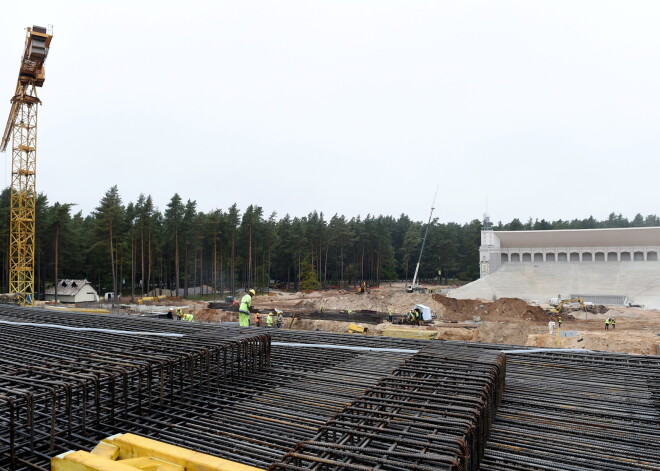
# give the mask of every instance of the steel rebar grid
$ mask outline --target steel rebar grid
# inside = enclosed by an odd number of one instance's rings
[[[209,386],[245,376],[267,366],[270,358],[270,338],[264,333],[232,339],[204,334],[177,338],[165,337],[150,337],[101,332],[85,332],[33,325],[5,324],[0,325],[0,469],[13,469],[31,462],[31,457],[41,458],[68,449],[82,437],[89,436],[97,440],[108,434],[106,430],[121,429],[131,415],[142,416],[154,410],[169,408],[177,397],[193,397],[204,392]]]
[[[45,323],[54,322],[54,318],[58,324],[76,327],[99,328],[113,328],[121,330],[146,330],[177,333],[195,333],[206,332],[211,333],[224,332],[227,337],[244,334],[248,335],[257,332],[266,332],[275,340],[285,342],[308,343],[320,343],[372,347],[417,349],[432,344],[432,341],[424,340],[358,335],[344,335],[326,332],[310,331],[290,331],[285,329],[247,328],[243,327],[227,326],[221,323],[192,323],[134,316],[127,316],[100,314],[85,314],[70,312],[55,312],[51,310],[28,308],[13,306],[3,306],[0,310],[0,320],[7,318],[12,320],[21,319],[25,322]]]
[[[505,371],[505,357],[497,353],[482,353],[463,348],[447,347],[437,343],[417,354],[324,425],[313,439],[299,444],[278,464],[271,466],[271,470],[291,470],[310,469],[319,470],[342,469],[426,470],[436,469],[457,470],[477,470],[496,408],[503,394]]]
[[[258,373],[249,378],[222,387],[197,404],[186,403],[186,410],[196,410],[190,416],[186,416],[183,409],[167,419],[177,421],[166,429],[156,426],[148,429],[143,422],[134,424],[147,436],[175,444],[194,443],[195,449],[265,469],[271,463],[277,461],[299,441],[312,438],[326,421],[405,360],[408,354],[361,352],[321,349],[312,356],[301,358],[299,349],[273,346],[272,365],[267,372]]]
[[[273,347],[273,362],[268,369],[196,395],[191,399],[175,398],[176,406],[166,411],[153,409],[149,415],[129,414],[130,425],[111,433],[132,431],[208,453],[261,467],[280,461],[285,452],[301,441],[313,441],[320,427],[410,355],[391,354],[400,358],[381,358],[384,363],[363,363],[361,354],[351,351]],[[590,381],[586,381],[579,395],[583,402],[579,405],[581,425],[593,429],[581,439],[581,431],[568,410],[560,408],[548,416],[551,428],[546,429],[544,405],[531,402],[524,409],[526,391],[521,389],[517,402],[507,403],[510,391],[525,383],[537,394],[536,400],[551,397],[553,402],[572,405],[569,400],[570,390],[562,389],[563,380],[557,378],[549,392],[539,386],[549,375],[538,371],[538,353],[516,363],[520,376],[512,383],[511,365],[515,356],[509,355],[507,395],[497,415],[499,424],[510,417],[513,422],[496,448],[490,449],[499,431],[496,425],[482,464],[482,469],[658,469],[653,454],[643,468],[637,466],[636,458],[622,457],[610,468],[597,461],[590,467],[584,467],[578,458],[571,468],[567,464],[583,447],[593,454],[603,451],[602,458],[621,449],[632,455],[632,446],[652,453],[657,442],[657,411],[655,426],[648,405],[649,396],[658,404],[657,383],[658,359],[609,353],[587,354],[553,354],[553,366],[547,367],[552,373],[579,365],[578,378],[584,380],[593,368],[617,371],[624,386],[637,376],[646,378],[647,390],[639,383],[620,394],[636,391],[627,401],[641,401],[641,408],[619,407],[615,399],[603,408],[598,395],[589,395]],[[233,336],[266,331],[278,342],[312,343],[389,348],[417,349],[438,342],[271,329],[229,328],[219,325],[114,317],[115,328],[149,330]],[[108,327],[108,316],[56,313],[63,324]],[[442,345],[460,346],[476,352],[498,351],[521,347],[490,344],[472,344],[461,342],[441,342]],[[53,312],[27,309],[20,316],[32,322],[52,322]],[[68,448],[91,448],[95,443],[87,437],[73,434]],[[360,431],[374,433],[378,439],[384,434],[380,428],[362,426]],[[613,422],[621,427],[610,436],[608,431]],[[557,414],[573,432],[563,430]],[[398,430],[383,439],[401,438]],[[552,444],[552,457],[544,451],[547,444]],[[354,422],[338,425],[341,433]],[[628,459],[629,468],[616,467]],[[384,354],[370,353],[372,361]],[[48,453],[38,463],[47,463]],[[636,427],[638,413],[642,424]],[[629,426],[637,429],[631,435]],[[520,409],[523,420],[516,416]],[[605,431],[604,437],[595,434]]]
[[[514,470],[660,470],[660,392],[660,358],[604,353],[576,353],[508,354],[506,395],[498,412],[481,468],[487,471]]]
[[[100,431],[92,426],[88,427],[89,436],[130,431],[213,454],[264,467],[277,460],[298,441],[311,438],[325,421],[406,359],[410,354],[344,351],[320,349],[313,354],[293,348],[278,347],[278,359],[266,374],[258,373],[252,378],[236,378],[233,383],[205,389],[204,393],[189,397],[175,396],[167,408],[153,409],[147,414],[139,415],[132,410],[114,426],[102,423]],[[265,332],[265,329],[225,329],[209,326],[171,322],[161,323],[130,318],[113,319],[106,316],[64,315],[57,313],[57,322],[87,328],[117,328],[135,330],[140,326],[159,331],[173,330],[208,335],[219,333],[241,336],[245,333]],[[74,434],[71,439],[56,437],[56,446],[67,448],[91,448],[95,442],[88,437]],[[53,322],[53,313],[23,311],[23,321],[43,323]],[[22,465],[45,466],[50,455],[46,450],[35,450],[35,461]],[[292,406],[292,396],[300,401]]]

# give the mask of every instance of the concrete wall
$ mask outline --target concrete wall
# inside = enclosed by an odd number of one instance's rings
[[[523,263],[527,262],[540,263],[580,262],[585,263],[632,262],[660,262],[660,245],[646,246],[629,245],[595,246],[590,247],[580,246],[555,246],[549,245],[545,247],[502,247],[496,231],[490,230],[483,230],[481,236],[480,257],[480,277],[484,277],[496,271],[508,263]],[[551,240],[553,231],[537,231],[546,241]],[[588,234],[590,230],[584,230],[580,235],[584,240],[584,232]],[[602,230],[600,234],[602,241]]]
[[[660,309],[660,262],[587,262],[537,263],[533,262],[507,263],[494,273],[448,293],[448,296],[461,299],[478,299],[493,300],[503,297],[517,297],[531,301],[535,300],[544,303],[559,295],[564,299],[574,294],[597,296],[608,296],[615,295],[627,297],[632,303],[644,305],[647,309]]]

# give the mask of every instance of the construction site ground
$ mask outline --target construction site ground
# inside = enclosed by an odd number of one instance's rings
[[[366,295],[344,290],[289,293],[275,291],[254,297],[253,307],[262,310],[277,308],[286,312],[343,311],[378,311],[386,314],[389,308],[395,313],[404,314],[417,303],[430,307],[435,316],[434,320],[422,326],[405,326],[404,329],[428,331],[428,337],[439,339],[545,347],[575,348],[638,354],[660,354],[660,311],[623,307],[612,307],[603,314],[593,314],[580,311],[567,312],[562,315],[563,324],[561,328],[562,332],[574,331],[575,337],[559,337],[556,330],[550,335],[548,324],[551,319],[543,306],[532,306],[523,300],[514,298],[503,298],[493,302],[478,300],[459,300],[435,294],[406,293],[403,284],[393,283],[370,289]],[[309,315],[302,319],[293,319],[289,316],[285,317],[283,328],[331,332],[346,332],[351,321],[346,322],[317,319]],[[195,320],[215,322],[237,321],[237,313],[207,308],[208,303],[188,303],[189,310],[194,312]],[[386,321],[384,314],[382,323],[357,323],[367,328],[366,335],[382,335],[392,324]],[[605,330],[605,320],[608,316],[616,318],[616,329]]]

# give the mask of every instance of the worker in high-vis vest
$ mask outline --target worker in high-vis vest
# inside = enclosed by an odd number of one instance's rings
[[[185,313],[187,314],[183,314],[183,321],[193,322],[194,317],[193,314]]]
[[[266,322],[268,328],[272,328],[273,326],[274,319],[273,314],[273,312],[269,312],[267,316]]]
[[[414,325],[420,325],[420,318],[419,320],[420,315],[419,310],[415,308],[414,308],[409,311],[408,316],[407,314],[410,323]]]
[[[179,307],[177,307],[175,312],[177,320],[182,320],[183,316],[183,312],[181,308]]]
[[[252,299],[252,297],[256,295],[255,289],[251,289],[242,297],[239,309],[239,325],[245,327],[249,327],[250,315],[250,310]]]

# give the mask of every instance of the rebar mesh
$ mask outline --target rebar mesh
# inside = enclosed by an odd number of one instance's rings
[[[311,469],[320,470],[343,469],[420,470],[477,470],[495,413],[504,391],[505,359],[503,354],[472,351],[462,347],[451,347],[436,343],[420,351],[323,426],[312,440],[300,443],[278,464],[271,466],[271,470],[288,470]]]
[[[430,341],[330,333],[232,327],[125,316],[92,315],[3,306],[0,315],[0,331],[0,469],[47,469],[51,455],[69,449],[91,449],[102,437],[121,432],[131,432],[261,468],[286,469],[368,469],[597,470],[660,470],[658,451],[660,358],[607,353],[506,353],[506,390],[503,396],[504,368],[502,351],[525,348],[504,345]],[[69,327],[167,333],[184,337],[158,337],[90,331],[68,331],[57,327],[19,326],[15,323],[55,324]]]
[[[175,406],[180,398],[193,398],[210,388],[261,370],[270,362],[270,337],[264,333],[229,337],[204,333],[179,337],[147,335],[143,332],[125,333],[63,329],[53,325],[23,323],[4,319],[0,326],[0,469],[14,469],[77,446],[81,442],[94,441],[118,430],[123,431],[133,417],[145,416]]]

